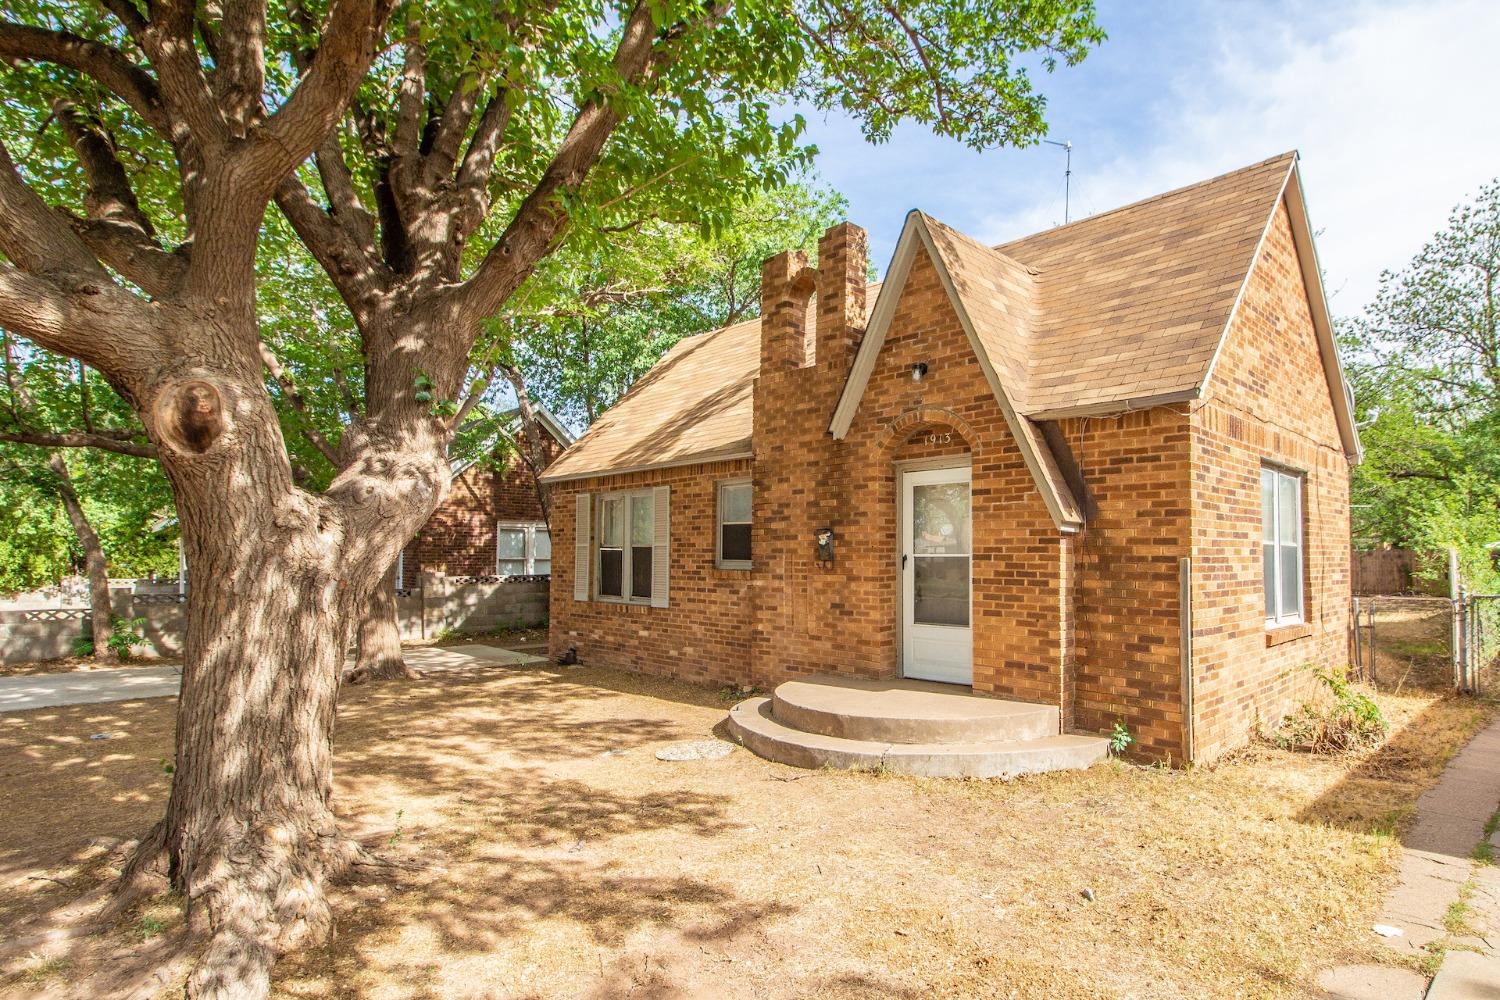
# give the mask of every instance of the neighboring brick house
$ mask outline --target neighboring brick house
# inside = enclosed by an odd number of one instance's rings
[[[884,284],[868,286],[865,232],[845,223],[822,238],[816,271],[798,254],[781,254],[763,266],[762,318],[683,340],[549,469],[559,561],[551,580],[552,653],[575,648],[581,660],[691,679],[765,687],[811,673],[950,681],[993,696],[1058,706],[1063,730],[1103,732],[1123,720],[1145,753],[1175,761],[1209,759],[1246,740],[1255,720],[1276,720],[1310,691],[1310,667],[1347,664],[1350,601],[1348,475],[1360,452],[1307,219],[1295,153],[991,249],[917,212],[909,214]]]
[[[505,428],[484,451],[490,452],[485,460],[472,460],[455,467],[449,495],[398,557],[395,586],[399,590],[416,586],[422,571],[438,571],[455,576],[475,577],[545,575],[551,572],[551,540],[531,470],[508,442],[517,431],[519,420],[516,410],[500,415]],[[538,421],[546,432],[541,449],[549,464],[574,440],[570,432],[545,408],[537,407]]]

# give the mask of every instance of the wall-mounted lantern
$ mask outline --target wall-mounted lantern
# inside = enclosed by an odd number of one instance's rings
[[[820,563],[832,563],[834,559],[834,548],[835,532],[829,526],[815,530],[816,552],[815,560]]]
[[[917,362],[911,366],[912,380],[915,382],[921,382],[929,370],[926,362]]]

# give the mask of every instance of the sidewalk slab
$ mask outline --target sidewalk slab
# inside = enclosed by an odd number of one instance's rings
[[[1427,1000],[1500,1000],[1500,956],[1493,954],[1484,955],[1466,951],[1452,951],[1447,953],[1426,995]]]
[[[32,710],[41,708],[176,696],[181,688],[181,666],[113,668],[6,677],[0,677],[0,713]],[[545,657],[484,644],[475,643],[441,647],[417,647],[404,650],[405,659],[411,667],[424,672],[440,672],[499,666],[523,666],[547,663]],[[353,669],[353,660],[347,660],[344,669]]]

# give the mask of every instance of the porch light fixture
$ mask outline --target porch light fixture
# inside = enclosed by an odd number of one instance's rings
[[[912,380],[915,382],[920,382],[928,372],[928,365],[924,362],[917,362],[911,366]]]
[[[832,563],[834,559],[834,544],[835,533],[831,527],[817,528],[815,532],[816,550],[815,560],[820,563]]]

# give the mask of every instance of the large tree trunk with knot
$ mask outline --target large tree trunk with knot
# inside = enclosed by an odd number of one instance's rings
[[[157,392],[151,427],[173,486],[193,588],[188,615],[172,789],[165,814],[126,866],[119,905],[126,905],[162,873],[187,902],[190,930],[207,941],[187,989],[191,997],[264,997],[275,958],[289,949],[322,943],[333,929],[325,886],[363,857],[356,844],[340,835],[331,806],[333,726],[336,700],[351,629],[375,599],[394,601],[383,581],[402,543],[437,505],[447,473],[442,432],[420,414],[395,430],[377,426],[360,430],[360,456],[321,497],[294,487],[277,420],[262,384],[197,370]]]

